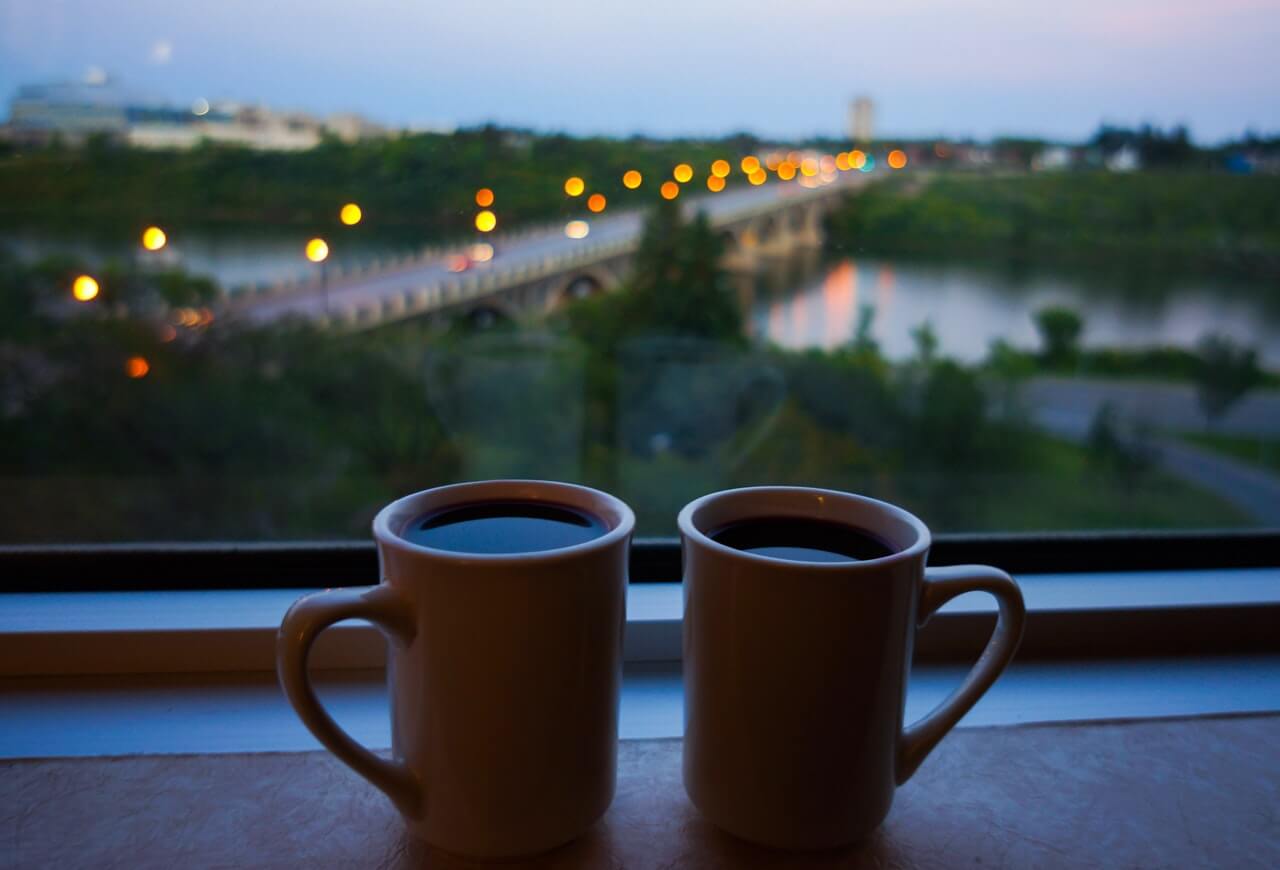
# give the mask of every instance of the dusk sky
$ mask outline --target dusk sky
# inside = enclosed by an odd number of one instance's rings
[[[1086,0],[1052,4],[1022,0],[900,0],[873,4],[848,0],[796,0],[771,4],[704,0],[648,0],[632,3],[574,0],[466,3],[419,0],[216,0],[0,0],[0,117],[18,84],[79,79],[90,66],[102,68],[133,90],[181,105],[199,98],[236,100],[320,112],[355,111],[389,124],[469,124],[486,121],[583,133],[718,134],[742,129],[783,138],[845,132],[849,98],[866,93],[877,101],[877,134],[892,136],[1032,134],[1067,140],[1085,139],[1100,123],[1188,123],[1197,141],[1212,142],[1247,129],[1280,133],[1280,0]]]

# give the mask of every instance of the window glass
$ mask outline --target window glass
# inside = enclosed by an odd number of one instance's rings
[[[504,2],[481,7],[462,3],[0,1],[0,543],[366,538],[373,511],[403,493],[452,481],[499,477],[559,478],[604,488],[634,505],[641,534],[674,534],[676,511],[694,496],[730,486],[785,482],[853,490],[904,504],[942,532],[1280,526],[1280,65],[1280,11],[1269,3],[1135,2],[838,4]]]

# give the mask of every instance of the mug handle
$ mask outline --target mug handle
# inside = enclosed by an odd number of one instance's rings
[[[389,585],[355,588],[330,589],[304,596],[293,604],[285,615],[277,636],[277,673],[285,694],[305,726],[328,750],[386,794],[404,815],[414,817],[421,803],[422,789],[414,773],[402,763],[381,758],[357,742],[336,723],[322,706],[310,681],[307,665],[312,644],[321,632],[339,621],[354,618],[366,619],[376,625],[393,641],[409,644],[416,634],[416,626],[406,602]]]
[[[987,691],[1011,660],[1022,638],[1025,620],[1025,605],[1020,588],[1006,572],[988,566],[965,565],[926,569],[918,609],[917,625],[922,626],[944,604],[961,594],[973,591],[984,591],[995,597],[999,608],[997,623],[992,635],[978,660],[959,687],[926,716],[903,730],[899,741],[896,766],[896,781],[899,786],[910,778],[930,752]]]

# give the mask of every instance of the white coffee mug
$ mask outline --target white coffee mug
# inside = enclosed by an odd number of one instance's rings
[[[1013,656],[1021,637],[1025,612],[1020,589],[1004,571],[984,566],[925,568],[931,535],[920,519],[888,503],[837,491],[792,487],[757,487],[714,493],[691,502],[679,514],[684,570],[685,787],[692,802],[709,820],[738,837],[782,848],[817,849],[848,845],[872,831],[887,814],[895,791],[998,677]],[[963,683],[933,712],[904,729],[903,712],[916,628],[947,601],[970,590],[991,593],[1000,607],[995,634]],[[731,548],[712,538],[717,530],[742,521],[769,518],[807,518],[853,526],[884,542],[891,554],[870,560],[822,563],[791,561]]]
[[[512,857],[546,851],[579,836],[605,812],[614,794],[628,557],[635,516],[625,503],[600,491],[569,484],[538,481],[493,481],[444,486],[407,496],[385,507],[373,521],[382,581],[377,586],[327,590],[301,598],[285,616],[277,639],[278,673],[285,692],[303,722],[324,746],[390,797],[413,834],[445,852],[479,858]],[[314,639],[328,626],[352,617],[371,621],[389,637],[388,677],[392,722],[392,759],[377,756],[345,734],[321,706],[307,675],[307,658]],[[455,505],[514,501],[543,502],[575,508],[603,520],[605,533],[585,543],[546,551],[500,555],[458,553],[418,546],[401,536],[408,524],[428,513]]]

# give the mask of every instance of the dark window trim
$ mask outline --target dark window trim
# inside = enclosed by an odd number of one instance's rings
[[[366,585],[377,580],[377,556],[372,542],[348,542],[53,545],[0,546],[0,593],[335,587]],[[1012,573],[1067,573],[1280,567],[1280,530],[1240,531],[937,535],[928,561],[934,565],[981,563],[996,565]],[[637,539],[633,546],[630,569],[632,582],[675,582],[681,578],[680,546],[676,538]]]

